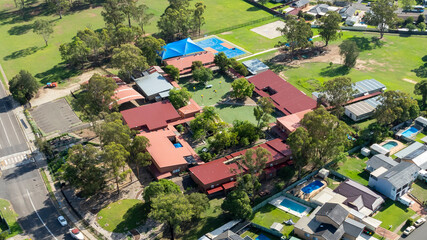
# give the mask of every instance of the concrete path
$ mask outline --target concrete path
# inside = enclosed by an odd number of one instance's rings
[[[387,239],[392,240],[396,240],[400,238],[400,236],[399,235],[395,233],[385,229],[381,227],[379,227],[376,232],[378,235],[383,236]]]

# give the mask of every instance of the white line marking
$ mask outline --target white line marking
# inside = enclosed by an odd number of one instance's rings
[[[1,119],[0,120],[0,124],[1,124],[5,134],[7,142],[8,142],[9,146],[11,145],[10,142],[10,141],[7,134],[6,130]]]
[[[53,237],[56,240],[58,240],[53,234],[43,221],[40,216],[33,203],[29,192],[28,189],[26,189],[29,199],[34,210],[40,220],[44,226]]]
[[[13,131],[18,141],[18,143],[22,143],[21,142],[17,134],[16,130],[12,121],[10,117],[10,114],[7,114],[10,122],[11,122],[11,125],[13,129]]]

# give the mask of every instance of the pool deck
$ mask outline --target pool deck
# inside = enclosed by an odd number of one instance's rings
[[[279,197],[272,200],[269,203],[278,208],[284,211],[293,215],[301,218],[302,217],[308,215],[308,214],[311,210],[311,207],[309,207],[300,203],[297,202],[284,196],[279,196]],[[280,204],[284,199],[288,199],[288,200],[300,205],[301,205],[307,208],[306,209],[304,212],[300,213],[288,208],[283,206]]]
[[[379,144],[382,146],[387,143],[391,141],[393,141],[397,143],[398,145],[390,149],[390,156],[393,155],[401,150],[406,147],[406,145],[399,141],[394,139],[388,139]]]

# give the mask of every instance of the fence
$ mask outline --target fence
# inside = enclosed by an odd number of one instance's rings
[[[283,236],[283,234],[274,230],[270,229],[267,228],[257,224],[253,223],[251,223],[253,227],[268,233],[274,236],[279,237],[279,238]]]

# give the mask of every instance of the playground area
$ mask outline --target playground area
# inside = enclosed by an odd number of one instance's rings
[[[246,54],[246,52],[242,50],[235,45],[229,42],[226,42],[222,40],[215,36],[196,42],[196,44],[205,50],[217,54],[220,52],[224,52],[224,53],[228,58],[232,58]]]
[[[281,28],[283,28],[285,25],[286,24],[282,21],[276,21],[271,23],[270,23],[257,27],[251,29],[251,31],[252,31],[267,38],[272,39],[282,36],[282,33],[278,30],[276,29]]]

